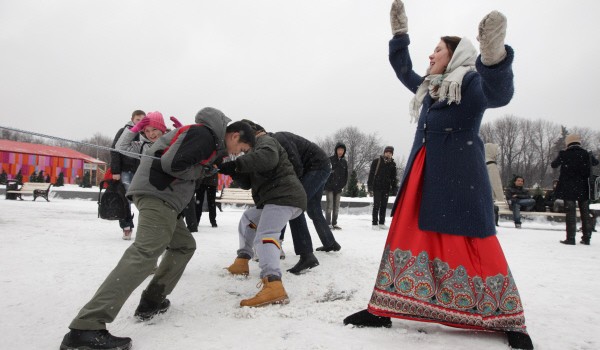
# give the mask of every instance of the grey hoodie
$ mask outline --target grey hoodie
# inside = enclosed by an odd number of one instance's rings
[[[143,157],[127,192],[127,197],[150,195],[163,200],[173,207],[177,212],[181,212],[189,202],[194,192],[196,180],[211,175],[212,164],[217,158],[227,155],[224,141],[227,124],[232,121],[220,111],[213,108],[207,107],[198,112],[195,119],[197,124],[184,126],[167,133],[157,140],[144,154],[160,158]]]

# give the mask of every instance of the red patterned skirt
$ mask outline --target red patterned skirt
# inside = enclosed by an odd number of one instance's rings
[[[390,228],[373,293],[367,310],[374,315],[438,323],[454,327],[484,330],[526,332],[523,308],[519,294],[500,245],[495,235],[484,238],[476,238],[419,230],[418,223],[425,159],[424,146],[416,156],[410,173],[405,182]]]

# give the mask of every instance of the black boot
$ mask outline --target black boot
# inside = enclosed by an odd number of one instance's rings
[[[310,269],[319,265],[319,263],[317,259],[314,254],[311,251],[310,253],[302,254],[300,255],[300,259],[296,265],[290,269],[286,271],[299,275],[303,270]]]
[[[155,316],[166,312],[170,306],[170,302],[168,299],[164,299],[162,302],[158,303],[145,298],[143,295],[135,312],[134,315],[138,320],[142,321],[146,321],[151,319]]]
[[[71,331],[65,335],[60,346],[60,350],[93,350],[91,349],[127,350],[131,348],[131,338],[125,337],[116,337],[112,335],[106,330],[83,330],[71,329]]]
[[[390,328],[392,324],[390,317],[383,317],[374,315],[370,313],[366,309],[351,315],[347,317],[343,321],[345,325],[353,325],[360,328],[365,327],[381,327]]]
[[[509,345],[513,349],[517,349],[530,350],[534,349],[531,339],[528,334],[519,332],[508,331],[504,333],[506,333]]]
[[[574,245],[576,244],[574,239],[564,239],[566,240],[561,240],[560,243],[568,245]]]
[[[330,246],[326,247],[322,246],[323,247],[316,248],[316,251],[323,251],[327,252],[334,251],[338,251],[342,248],[341,247],[335,240],[334,243]]]

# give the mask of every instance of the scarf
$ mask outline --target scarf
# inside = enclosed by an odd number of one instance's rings
[[[421,84],[410,103],[410,110],[411,122],[417,123],[425,95],[429,94],[433,99],[442,101],[447,100],[448,105],[454,102],[459,104],[461,100],[461,94],[462,80],[467,73],[475,70],[475,64],[477,55],[477,51],[473,45],[467,38],[463,37],[459,43],[444,73],[428,75]]]

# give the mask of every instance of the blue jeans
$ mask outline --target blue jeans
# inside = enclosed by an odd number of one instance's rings
[[[124,171],[120,174],[121,176],[120,181],[122,182],[124,186],[126,191],[127,191],[134,175],[134,173],[130,171]],[[124,219],[120,219],[119,222],[121,229],[128,227],[132,230],[134,228],[133,217],[131,214],[130,216]],[[131,213],[131,202],[129,202],[129,210]]]
[[[328,179],[331,172],[331,164],[328,162],[322,169],[306,172],[301,179],[301,182],[305,190],[307,197],[307,214],[313,222],[316,231],[324,247],[330,247],[335,243],[335,239],[331,230],[324,216],[321,204],[324,187]]]
[[[530,198],[528,199],[512,199],[511,202],[513,213],[513,219],[515,224],[521,224],[521,216],[520,212],[522,208],[527,211],[532,209],[535,205],[536,203],[534,199]]]

